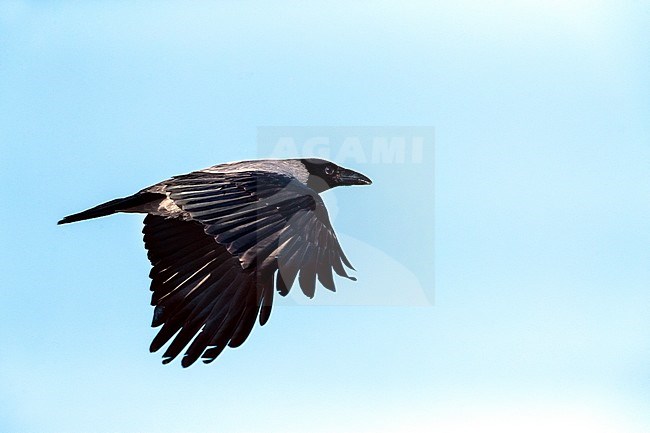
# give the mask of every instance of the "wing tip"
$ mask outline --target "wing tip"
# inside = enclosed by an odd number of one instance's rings
[[[188,357],[186,353],[181,360],[181,365],[184,369],[189,367],[192,365],[193,365],[196,360],[189,357]]]

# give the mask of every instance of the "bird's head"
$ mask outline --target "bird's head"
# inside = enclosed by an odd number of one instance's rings
[[[315,158],[300,159],[309,173],[307,185],[318,193],[339,186],[362,185],[369,185],[373,182],[369,178],[362,174],[339,166],[329,161]]]

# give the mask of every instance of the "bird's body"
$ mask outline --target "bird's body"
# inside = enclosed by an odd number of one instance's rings
[[[151,277],[152,303],[155,307],[152,327],[162,326],[151,345],[151,351],[156,351],[172,339],[163,356],[165,364],[174,359],[189,344],[182,360],[182,366],[189,366],[200,357],[207,363],[213,361],[226,346],[236,347],[242,344],[250,333],[257,317],[262,325],[269,319],[274,291],[286,296],[296,277],[303,292],[313,298],[316,278],[326,289],[335,290],[332,270],[341,276],[353,279],[346,272],[344,266],[352,268],[341,248],[332,227],[325,207],[318,193],[339,185],[364,185],[372,183],[365,176],[320,159],[245,161],[218,165],[163,181],[128,197],[113,200],[61,220],[61,224],[109,215],[118,212],[145,213],[144,240],[152,266]]]

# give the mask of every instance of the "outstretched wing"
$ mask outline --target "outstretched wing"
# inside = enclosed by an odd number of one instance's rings
[[[310,298],[314,296],[316,276],[324,287],[334,291],[335,287],[331,270],[344,277],[354,279],[345,272],[344,265],[353,269],[342,250],[331,224],[323,201],[314,191],[292,177],[276,173],[249,171],[232,173],[217,173],[197,172],[175,178],[167,184],[165,190],[169,197],[195,220],[203,224],[205,232],[227,248],[230,253],[237,256],[243,269],[280,270],[276,278],[277,290],[283,295],[287,295],[297,275],[302,290]]]
[[[191,365],[201,356],[206,363],[215,359],[227,345],[234,347],[241,345],[250,333],[262,303],[270,303],[273,293],[271,274],[265,281],[257,280],[260,275],[250,271],[245,271],[240,267],[237,259],[205,233],[200,223],[147,215],[143,232],[148,255],[153,267],[150,274],[151,279],[152,303],[155,307],[152,327],[163,325],[149,347],[152,352],[157,351],[174,337],[164,354],[164,363],[170,362],[191,342],[181,362],[184,367]]]
[[[215,359],[227,345],[234,347],[241,345],[250,333],[258,315],[262,326],[268,319],[271,311],[274,287],[283,295],[287,295],[296,277],[303,292],[310,297],[314,296],[316,278],[328,289],[335,290],[332,270],[342,276],[353,279],[345,272],[344,265],[352,267],[343,252],[332,228],[323,201],[312,190],[288,176],[263,172],[214,173],[198,172],[168,180],[164,187],[169,198],[189,216],[189,220],[173,219],[150,215],[145,218],[144,239],[153,267],[151,274],[152,305],[156,306],[152,326],[163,326],[152,343],[151,350],[156,351],[174,337],[164,355],[164,362],[170,362],[191,342],[182,361],[182,366],[189,366],[201,356],[206,363]]]

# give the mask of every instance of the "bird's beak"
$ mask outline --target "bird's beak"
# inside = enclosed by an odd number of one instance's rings
[[[340,185],[348,186],[349,185],[369,185],[373,183],[369,178],[362,174],[348,169],[340,169],[338,178]]]

